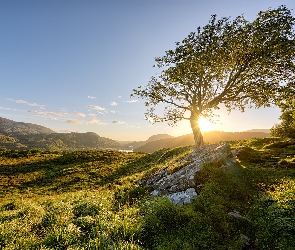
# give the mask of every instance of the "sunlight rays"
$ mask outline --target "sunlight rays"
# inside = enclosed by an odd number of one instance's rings
[[[214,124],[207,120],[206,118],[202,117],[201,117],[198,122],[199,124],[199,125],[201,132],[205,132],[212,131],[214,128]]]

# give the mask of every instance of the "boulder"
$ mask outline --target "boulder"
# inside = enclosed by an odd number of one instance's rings
[[[190,188],[185,191],[168,194],[167,197],[173,204],[179,205],[183,205],[187,203],[191,203],[193,199],[197,196],[197,194],[194,188]]]
[[[186,166],[175,172],[170,174],[168,172],[168,166],[160,170],[151,176],[140,180],[138,184],[144,187],[152,187],[154,191],[150,194],[154,196],[161,196],[166,195],[173,203],[178,204],[183,204],[191,202],[192,198],[187,198],[196,196],[194,188],[196,184],[194,180],[195,175],[201,168],[204,163],[208,163],[220,160],[224,160],[225,164],[224,165],[225,167],[235,163],[236,161],[230,149],[229,144],[225,143],[220,144],[206,145],[197,149],[192,153],[184,158],[181,162],[185,162],[189,163]]]

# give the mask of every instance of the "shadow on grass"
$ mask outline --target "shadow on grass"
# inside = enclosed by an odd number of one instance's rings
[[[293,159],[290,157],[295,155],[295,150],[291,150],[288,148],[276,148],[272,147],[271,149],[263,150],[256,150],[252,148],[245,147],[237,156],[242,166],[245,167],[251,180],[253,181],[253,185],[257,187],[258,186],[272,185],[282,178],[295,178],[295,158]]]
[[[267,249],[270,247],[273,249],[295,249],[295,204],[294,200],[295,194],[295,161],[291,157],[295,155],[295,150],[289,147],[289,144],[276,143],[266,147],[262,150],[255,150],[251,148],[245,148],[238,156],[240,163],[243,167],[252,188],[253,196],[253,202],[248,212],[247,217],[251,222],[253,230],[249,236],[255,244],[255,249]]]
[[[59,153],[58,155],[54,154],[46,158],[44,157],[49,154],[44,152],[43,159],[33,158],[25,163],[18,163],[15,160],[11,165],[0,166],[0,172],[2,189],[3,193],[8,190],[18,190],[18,192],[23,192],[27,190],[34,193],[41,193],[52,192],[57,193],[87,189],[95,189],[102,186],[114,183],[123,177],[130,176],[136,173],[141,175],[145,172],[155,168],[155,165],[162,164],[170,160],[178,153],[187,150],[171,149],[163,149],[152,154],[134,153],[125,153],[114,151],[88,151],[66,152]]]

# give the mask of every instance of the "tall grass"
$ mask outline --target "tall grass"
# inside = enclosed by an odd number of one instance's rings
[[[149,197],[150,190],[136,185],[137,180],[167,165],[172,173],[186,164],[180,160],[192,151],[192,147],[159,150],[153,154],[133,153],[123,153],[111,151],[58,152],[50,151],[19,151],[1,150],[0,155],[0,196],[0,249],[166,249],[295,249],[295,166],[295,149],[285,140],[266,138],[232,142],[232,147],[244,147],[237,157],[238,163],[230,167],[222,167],[222,162],[205,163],[195,177],[197,196],[193,202],[180,207],[174,205],[165,197]],[[233,211],[240,216],[233,216]]]

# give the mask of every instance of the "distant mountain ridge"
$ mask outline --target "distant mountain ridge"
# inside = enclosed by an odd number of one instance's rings
[[[37,148],[49,150],[84,150],[117,149],[132,149],[136,152],[142,152],[151,153],[162,148],[172,148],[182,146],[194,145],[193,135],[191,134],[176,137],[166,134],[159,134],[151,136],[145,141],[138,141],[126,143],[120,143],[114,140],[100,136],[93,132],[81,133],[57,133],[50,129],[40,125],[21,122],[17,122],[4,118],[0,118],[0,148],[19,149],[28,149]],[[221,141],[242,140],[252,138],[261,138],[270,136],[269,130],[265,129],[254,129],[243,132],[227,132],[213,131],[204,133],[204,141],[207,143],[217,143]]]
[[[139,152],[152,153],[162,148],[172,148],[182,146],[186,146],[193,145],[194,141],[193,134],[188,134],[181,136],[153,141],[150,142],[146,141],[146,143],[139,147],[134,148],[134,152]],[[203,134],[204,139],[205,143],[217,143],[222,141],[241,140],[252,138],[262,138],[270,136],[270,133],[262,132],[251,132],[247,131],[243,132],[227,132],[215,131],[211,131]],[[262,131],[267,131],[266,129]]]
[[[161,140],[164,139],[174,138],[175,137],[167,134],[158,134],[156,135],[151,136],[145,141],[137,141],[131,142],[127,144],[123,145],[126,147],[133,148],[133,149],[141,147],[148,143],[155,141]]]
[[[56,132],[50,129],[40,125],[30,123],[18,122],[4,118],[0,117],[0,134],[8,135],[21,134],[45,134],[56,133]]]
[[[57,133],[50,129],[43,126],[34,124],[21,122],[17,122],[4,118],[0,118],[0,148],[19,149],[31,149],[36,148],[50,150],[89,150],[93,149],[95,150],[100,149],[111,148],[115,148],[121,145],[117,142],[108,138],[101,137],[94,132],[80,133]]]

